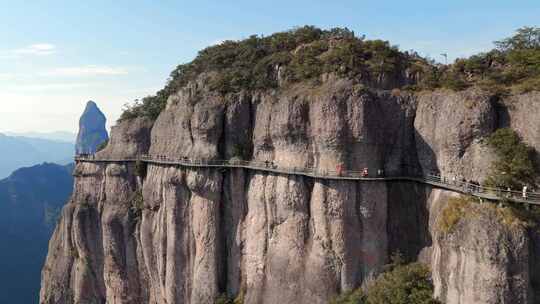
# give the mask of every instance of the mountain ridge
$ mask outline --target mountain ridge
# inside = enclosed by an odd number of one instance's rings
[[[18,137],[8,136],[4,134],[0,133],[0,149],[2,152],[2,159],[0,159],[0,178],[6,177],[15,170],[21,167],[30,166],[38,163],[47,162],[57,162],[61,164],[65,164],[72,161],[73,151],[73,144],[36,138]]]
[[[8,136],[16,137],[33,138],[44,139],[62,142],[75,143],[76,139],[76,134],[66,131],[56,131],[54,132],[0,132]]]
[[[18,169],[8,177],[0,180],[0,241],[7,245],[0,251],[0,268],[2,272],[0,279],[0,302],[17,304],[36,303],[39,297],[39,273],[43,265],[47,251],[49,238],[55,226],[61,209],[71,193],[73,180],[71,173],[74,164],[65,166],[49,163],[45,163]]]

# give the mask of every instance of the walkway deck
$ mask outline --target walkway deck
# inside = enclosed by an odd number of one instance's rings
[[[149,164],[187,167],[194,168],[239,168],[290,175],[299,175],[318,179],[363,181],[367,182],[372,181],[408,181],[426,184],[439,188],[470,195],[483,199],[495,201],[507,201],[526,204],[540,205],[540,193],[534,192],[530,192],[524,197],[522,191],[510,191],[503,189],[480,186],[467,182],[453,182],[435,175],[418,176],[414,177],[410,176],[365,176],[359,171],[352,171],[344,170],[340,172],[336,171],[323,171],[316,168],[284,167],[276,166],[270,162],[249,161],[237,160],[208,160],[204,161],[185,158],[174,159],[161,156],[151,156],[145,155],[137,158],[117,159],[111,159],[97,158],[93,155],[80,155],[75,157],[75,162],[106,163],[112,163],[141,162]]]

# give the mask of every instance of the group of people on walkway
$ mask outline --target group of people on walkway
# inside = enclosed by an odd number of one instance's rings
[[[462,177],[455,176],[455,175],[450,178],[444,176],[440,176],[438,173],[434,172],[432,175],[440,177],[441,181],[448,184],[456,186],[463,187],[466,192],[485,192],[486,188],[477,181],[473,180],[468,180]],[[526,185],[521,188],[521,196],[523,199],[527,199],[532,191]],[[511,197],[514,191],[508,186],[504,194],[507,197]],[[503,194],[503,189],[498,189],[499,195]]]

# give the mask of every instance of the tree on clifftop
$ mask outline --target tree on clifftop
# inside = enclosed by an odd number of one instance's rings
[[[487,143],[495,152],[497,159],[493,164],[491,173],[485,183],[490,186],[519,189],[525,185],[531,185],[535,183],[535,174],[533,158],[533,149],[521,141],[519,135],[513,130],[509,128],[501,128],[496,131],[487,139]]]
[[[505,52],[509,52],[518,50],[533,49],[540,49],[540,28],[534,27],[522,27],[516,31],[515,35],[511,37],[495,42],[496,47],[501,51]]]

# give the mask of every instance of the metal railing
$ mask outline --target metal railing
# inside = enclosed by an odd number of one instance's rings
[[[88,154],[84,154],[75,156],[75,161],[82,162],[135,162],[139,161],[151,164],[172,165],[191,167],[243,168],[284,174],[301,175],[309,177],[325,179],[346,180],[377,181],[398,181],[402,180],[418,182],[490,200],[506,201],[535,204],[540,205],[540,193],[536,192],[525,192],[484,186],[469,181],[459,180],[455,180],[435,175],[405,176],[385,176],[379,169],[377,175],[369,174],[365,171],[337,170],[323,170],[318,168],[308,167],[288,167],[278,166],[270,161],[250,161],[233,159],[227,160],[202,160],[192,159],[185,157],[177,158],[173,158],[161,155],[143,155],[133,158],[118,159],[108,158],[98,158],[94,155]]]

